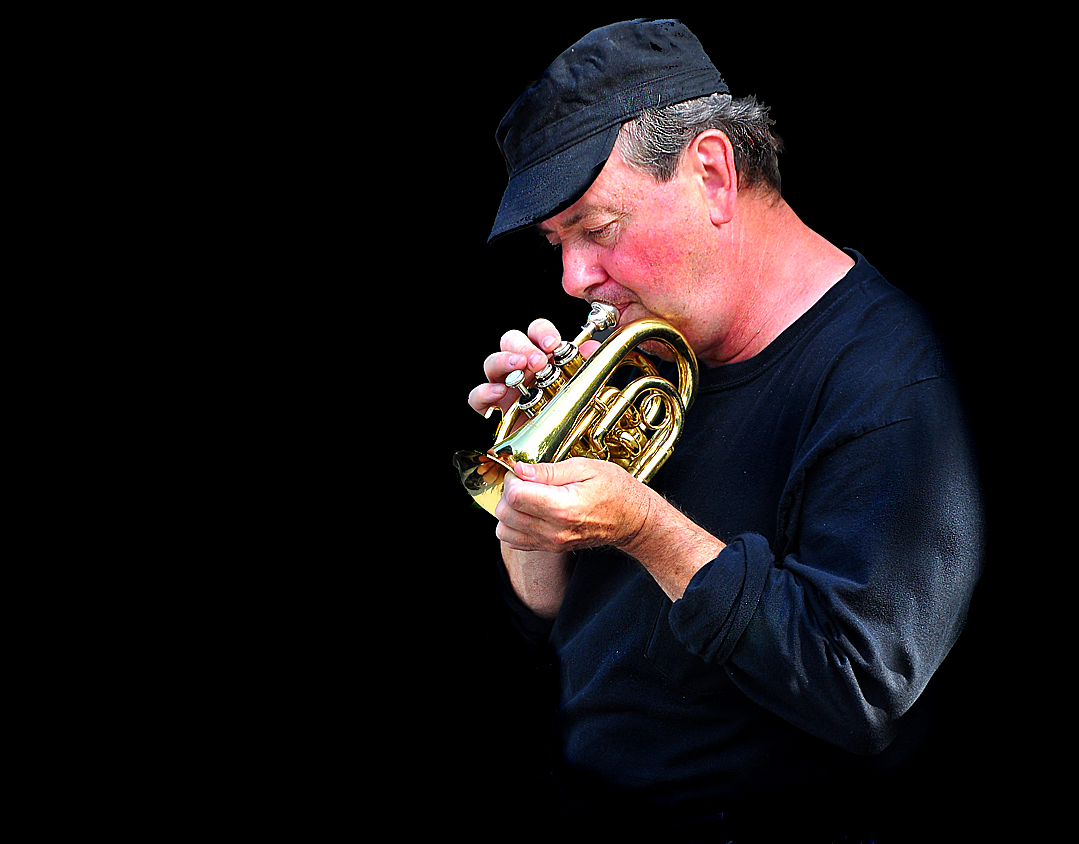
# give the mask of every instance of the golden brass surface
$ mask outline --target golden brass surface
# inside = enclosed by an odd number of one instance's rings
[[[516,461],[550,463],[577,456],[612,461],[646,484],[672,453],[683,428],[685,414],[694,400],[698,377],[697,360],[681,333],[664,321],[644,318],[616,328],[586,361],[579,353],[579,346],[595,332],[613,326],[618,316],[615,308],[597,303],[571,347],[557,349],[554,358],[565,360],[558,377],[544,388],[526,387],[521,391],[543,389],[532,416],[521,423],[521,403],[529,404],[525,394],[504,415],[495,435],[495,444],[484,454],[473,451],[458,451],[453,458],[464,488],[492,516],[502,495],[504,477]],[[637,348],[647,342],[661,342],[671,351],[677,370],[677,385],[660,376],[653,362]],[[610,385],[613,376],[625,367],[642,373],[620,388]]]

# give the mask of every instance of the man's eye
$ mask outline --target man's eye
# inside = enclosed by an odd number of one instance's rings
[[[614,235],[616,231],[616,222],[612,221],[598,228],[587,230],[587,236],[594,242],[603,242],[611,239]]]

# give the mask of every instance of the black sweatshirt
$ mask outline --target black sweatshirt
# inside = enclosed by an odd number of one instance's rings
[[[958,397],[929,320],[910,300],[890,285],[856,252],[857,265],[801,318],[758,355],[746,361],[702,370],[699,389],[680,442],[651,486],[728,546],[693,578],[683,598],[672,603],[639,563],[609,548],[579,553],[565,600],[553,626],[532,616],[507,593],[522,632],[548,642],[559,680],[555,757],[556,780],[570,803],[680,809],[689,814],[724,811],[775,794],[797,795],[842,788],[865,771],[858,757],[882,752],[913,717],[903,719],[959,635],[982,562],[982,514],[973,455]]]

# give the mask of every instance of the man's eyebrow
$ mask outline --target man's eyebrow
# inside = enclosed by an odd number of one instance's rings
[[[599,215],[614,215],[619,217],[624,216],[623,212],[613,207],[602,205],[599,205],[577,210],[558,228],[569,229],[588,217]],[[546,236],[556,233],[557,229],[543,221],[534,226],[541,236]]]

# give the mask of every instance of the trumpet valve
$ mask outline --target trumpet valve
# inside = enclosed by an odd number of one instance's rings
[[[526,372],[522,370],[516,370],[508,374],[505,380],[506,386],[513,389],[517,389],[521,394],[522,399],[526,400],[531,398],[535,392],[534,388],[528,386],[524,383],[526,376]]]
[[[562,341],[553,354],[553,363],[562,370],[566,378],[571,378],[580,368],[584,364],[584,359],[579,350],[577,345],[568,341]]]
[[[522,395],[517,402],[518,407],[530,418],[535,415],[547,400],[542,389],[538,387],[529,387],[524,384],[525,372],[520,370],[516,370],[508,375],[505,382],[508,387],[518,389]]]
[[[548,365],[536,375],[536,386],[543,391],[548,397],[552,397],[556,393],[566,384],[567,380],[561,369],[553,364],[548,363]]]

